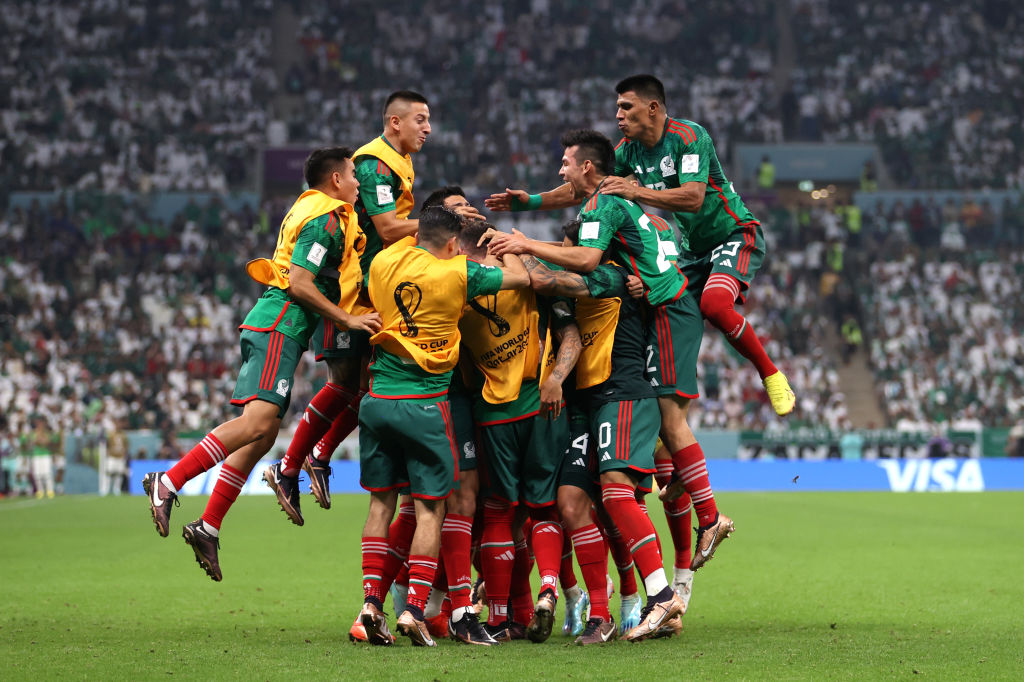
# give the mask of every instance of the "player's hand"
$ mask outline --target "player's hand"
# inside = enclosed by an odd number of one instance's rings
[[[507,254],[521,255],[522,254],[529,254],[528,238],[521,232],[514,229],[512,233],[497,232],[492,236],[488,250],[490,254],[500,257]]]
[[[469,220],[479,220],[483,221],[486,220],[485,216],[478,211],[475,207],[467,205],[465,206],[459,206],[454,209],[455,212],[462,217]]]
[[[350,315],[345,325],[351,330],[360,330],[375,334],[382,328],[382,319],[378,312],[373,312],[362,315]]]
[[[561,414],[563,393],[561,383],[550,378],[540,385],[540,414],[550,419],[555,419]]]
[[[511,211],[513,198],[525,204],[529,199],[529,193],[523,190],[517,190],[506,188],[505,192],[496,193],[492,195],[484,200],[485,207],[493,211]]]
[[[599,192],[601,194],[615,195],[628,200],[635,200],[638,194],[639,183],[616,176],[609,176],[602,182]]]
[[[642,280],[638,277],[634,275],[627,275],[626,284],[627,293],[633,298],[639,299],[643,297],[644,293],[644,286]]]

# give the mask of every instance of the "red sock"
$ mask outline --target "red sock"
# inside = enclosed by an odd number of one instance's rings
[[[388,546],[387,538],[366,536],[362,540],[362,562],[363,576],[364,598],[373,598],[383,602],[384,596],[384,590],[382,584],[383,567],[387,556]]]
[[[402,586],[408,588],[409,578],[409,568],[408,559],[402,563],[402,565],[397,574],[392,581],[388,584],[389,589],[392,584]]]
[[[703,527],[714,522],[718,512],[706,467],[705,459],[699,443],[695,443],[673,454],[673,463],[676,475],[683,479],[685,490],[689,495],[698,520],[698,525]]]
[[[562,553],[559,571],[559,582],[563,591],[574,587],[578,584],[573,565],[573,544],[571,538],[571,534],[563,532],[563,542]]]
[[[595,524],[590,524],[571,533],[572,544],[575,549],[576,555],[591,602],[591,616],[611,620],[609,608],[606,578],[607,572],[607,547],[599,529]],[[632,560],[629,567],[632,574]]]
[[[658,569],[663,569],[662,558],[658,549],[657,534],[648,516],[641,511],[632,488],[625,484],[602,484],[602,502],[626,543],[641,574],[645,578]]]
[[[503,623],[508,617],[508,604],[513,564],[515,557],[514,545],[512,537],[513,508],[507,503],[491,499],[484,502],[484,527],[480,549],[481,559],[488,600],[488,624],[495,625]]]
[[[434,573],[434,578],[431,587],[432,592],[435,591],[447,593],[448,589],[447,582],[447,577],[443,561],[438,557],[437,567]]]
[[[180,490],[187,481],[212,468],[225,459],[229,453],[217,437],[210,433],[205,437],[174,465],[167,473],[176,490]]]
[[[437,558],[424,555],[410,555],[409,560],[409,585],[408,604],[417,607],[422,611],[426,605],[437,568],[438,564]]]
[[[337,448],[346,437],[354,430],[358,422],[359,406],[365,391],[360,390],[359,392],[335,420],[327,432],[315,447],[313,453],[320,462],[329,462]]]
[[[224,516],[235,501],[240,493],[246,481],[246,475],[227,465],[223,464],[219,475],[201,519],[215,528],[219,529]]]
[[[673,542],[675,553],[674,567],[679,568],[689,568],[691,561],[692,533],[690,528],[692,507],[689,495],[685,494],[673,501],[664,503],[664,507],[666,518]]]
[[[563,541],[563,529],[557,518],[557,508],[553,507],[532,510],[536,515],[531,533],[532,547],[541,581],[540,592],[550,588],[557,596],[558,592],[557,587],[562,555]]]
[[[328,382],[310,401],[295,431],[293,438],[281,463],[282,474],[289,476],[297,476],[304,460],[312,451],[314,446],[328,430],[339,415],[356,395],[340,385]]]
[[[514,543],[514,558],[510,588],[510,604],[513,621],[525,625],[532,619],[534,608],[530,578],[534,561],[525,538]]]
[[[744,317],[735,310],[735,301],[740,295],[740,284],[735,278],[723,273],[714,273],[709,278],[701,294],[700,309],[703,316],[725,335],[728,342],[742,355],[753,363],[762,379],[778,371],[765,351],[759,339]],[[753,246],[753,227],[750,227],[749,247]],[[748,245],[741,249],[741,258]]]
[[[604,527],[605,538],[618,572],[620,581],[619,590],[622,595],[633,595],[639,593],[635,573],[635,565],[630,551],[618,530],[613,526]]]
[[[471,607],[470,595],[472,587],[470,554],[472,537],[472,517],[448,513],[444,520],[441,533],[441,554],[444,571],[449,579],[446,586],[453,608]]]
[[[382,574],[382,580],[385,591],[389,590],[409,556],[412,538],[416,528],[415,510],[412,502],[401,504],[395,519],[389,527],[388,536],[389,547]]]

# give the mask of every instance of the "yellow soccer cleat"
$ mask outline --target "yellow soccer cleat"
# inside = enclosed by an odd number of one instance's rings
[[[762,380],[763,384],[774,409],[779,416],[785,416],[792,412],[795,406],[796,399],[795,394],[791,388],[785,376],[780,370]]]

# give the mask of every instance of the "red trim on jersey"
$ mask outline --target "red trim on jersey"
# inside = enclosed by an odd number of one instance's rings
[[[691,144],[696,141],[697,136],[694,130],[689,126],[673,119],[669,119],[668,127],[669,131],[677,133],[687,144]]]
[[[658,340],[659,344],[659,348],[662,360],[662,373],[663,384],[675,385],[674,351],[672,346],[671,331],[671,326],[669,322],[667,312],[662,308],[658,308],[656,312],[656,320],[659,325],[660,332]]]
[[[529,508],[534,509],[539,509],[549,507],[555,505],[556,501],[552,499],[552,501],[541,503],[533,503],[525,501],[522,501],[522,504]]]
[[[259,387],[264,390],[272,390],[274,377],[279,366],[283,343],[283,334],[276,332],[271,332],[270,342],[268,348],[268,354],[265,363]]]
[[[459,457],[453,423],[450,411],[450,404],[446,401],[441,401],[437,403],[445,426],[446,435],[448,438],[454,464],[454,482],[457,483],[459,479]]]
[[[750,256],[755,249],[756,241],[754,226],[748,225],[744,227],[744,245],[741,249],[737,264],[737,271],[743,275],[747,274],[749,267]]]
[[[325,226],[325,230],[332,236],[333,236],[339,224],[338,220],[333,211],[328,214],[328,220]]]
[[[729,206],[728,202],[721,187],[716,184],[709,174],[707,183],[717,192],[719,197],[722,201],[726,211],[734,220],[737,226],[744,226],[756,224],[760,224],[756,220],[744,222],[735,214]]]
[[[384,492],[388,491],[402,488],[408,486],[410,482],[405,482],[403,483],[397,484],[390,486],[378,488],[371,487],[364,485],[360,483],[361,487],[366,490],[372,492]]]
[[[403,399],[421,399],[439,397],[447,394],[448,390],[446,389],[441,392],[430,394],[392,395],[383,395],[372,392],[372,381],[368,394],[369,395],[375,398],[394,400]]]
[[[416,499],[439,500],[446,499],[452,494],[453,490],[451,490],[443,496],[434,496],[416,493],[412,493],[411,496]]]
[[[239,330],[243,329],[258,332],[272,332],[280,321],[284,315],[291,303],[289,300],[282,308],[278,316],[270,326],[263,328],[254,327],[250,325],[239,325]]]
[[[627,137],[623,137],[619,142],[614,148],[616,151],[623,146],[623,145],[628,143]]]

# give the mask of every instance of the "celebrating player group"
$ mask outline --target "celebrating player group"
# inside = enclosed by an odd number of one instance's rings
[[[524,638],[538,643],[550,638],[559,594],[566,601],[564,631],[582,645],[668,636],[680,632],[695,575],[736,527],[718,510],[700,446],[687,423],[688,406],[698,396],[697,359],[706,318],[758,370],[775,411],[782,417],[794,409],[794,393],[734,304],[742,303],[766,252],[761,226],[726,179],[707,131],[695,122],[668,117],[664,87],[654,76],[637,74],[616,85],[616,118],[623,137],[617,145],[595,130],[571,130],[562,134],[561,186],[538,194],[508,188],[483,202],[492,212],[579,208],[578,217],[561,227],[561,241],[544,242],[497,230],[454,185],[432,192],[413,220],[413,159],[431,132],[429,102],[415,91],[394,91],[383,105],[383,134],[354,151],[343,147],[317,148],[305,162],[305,190],[283,219],[273,256],[249,261],[246,271],[267,288],[240,325],[241,365],[231,403],[242,406],[242,415],[213,429],[169,471],[148,473],[143,481],[156,531],[166,538],[178,491],[189,480],[224,462],[203,516],[182,529],[198,563],[214,581],[223,579],[218,557],[220,525],[255,465],[273,445],[289,403],[295,370],[309,344],[327,367],[328,381],[309,403],[283,459],[263,473],[288,519],[302,526],[299,474],[305,470],[316,503],[330,509],[330,457],[344,438],[359,426],[360,483],[371,495],[362,538],[363,606],[350,629],[350,638],[386,647],[395,643],[383,606],[390,592],[398,631],[419,646],[434,646],[439,635],[482,647]],[[672,578],[664,572],[662,545],[643,501],[657,480],[675,550]],[[620,575],[618,624],[610,610],[609,550]],[[530,580],[534,562],[541,582],[535,594]],[[584,582],[575,581],[573,551]],[[669,223],[645,208],[672,214]]]

